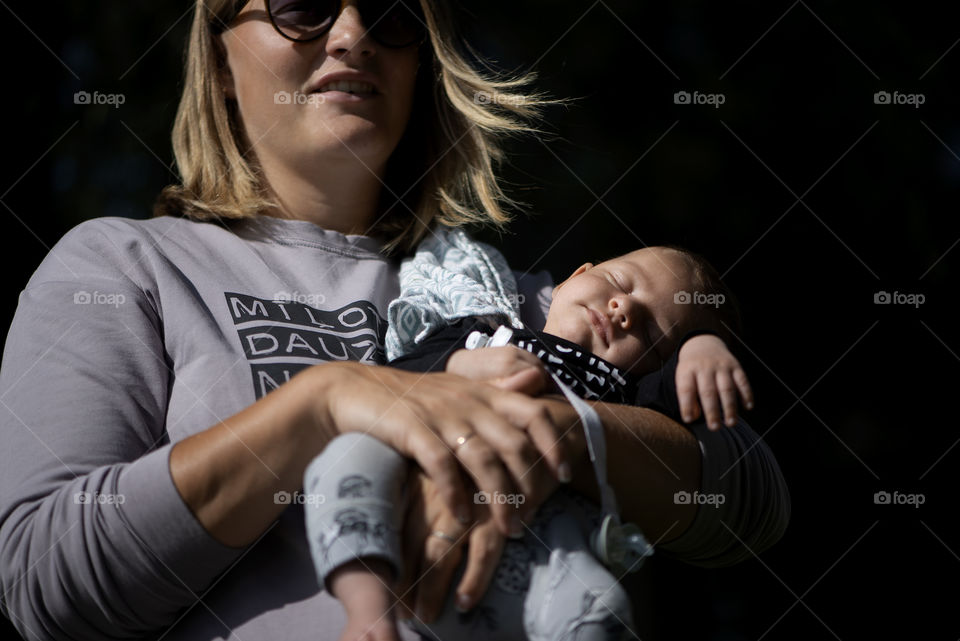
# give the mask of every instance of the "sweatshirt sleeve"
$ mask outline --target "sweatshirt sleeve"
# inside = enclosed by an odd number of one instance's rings
[[[701,457],[701,487],[696,494],[687,498],[698,505],[694,521],[680,537],[658,546],[665,556],[703,567],[722,567],[735,564],[767,549],[782,537],[789,521],[791,508],[789,492],[772,451],[741,418],[734,427],[723,427],[715,432],[708,429],[702,418],[687,426],[697,439]],[[702,329],[686,333],[669,360],[661,369],[642,378],[639,383],[636,404],[654,409],[682,424],[675,380],[680,347],[689,339],[701,334],[718,335],[713,331]]]
[[[167,397],[173,375],[165,352],[159,303],[127,275],[139,259],[92,221],[71,230],[49,254],[22,293],[5,345],[0,378],[0,585],[3,595],[0,608],[26,639],[75,639],[134,638],[173,624],[181,610],[195,604],[203,590],[243,551],[220,544],[205,531],[176,491],[168,467],[170,448],[165,429]]]
[[[703,500],[688,499],[698,503],[696,516],[686,531],[678,538],[656,546],[666,556],[694,565],[711,568],[729,566],[752,557],[770,547],[783,536],[790,518],[791,506],[789,491],[773,453],[762,439],[740,418],[734,427],[724,427],[716,431],[709,430],[702,419],[687,426],[697,439],[702,461],[701,486],[698,493]]]

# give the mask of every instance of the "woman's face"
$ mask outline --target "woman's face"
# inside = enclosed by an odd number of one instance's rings
[[[354,0],[347,3],[328,33],[315,40],[301,44],[282,37],[270,23],[263,0],[255,0],[244,7],[222,38],[228,60],[223,80],[227,97],[236,99],[246,135],[261,163],[296,167],[329,166],[330,161],[362,162],[368,170],[380,174],[401,137],[411,114],[418,63],[418,47],[414,45],[399,49],[382,46],[367,34]]]

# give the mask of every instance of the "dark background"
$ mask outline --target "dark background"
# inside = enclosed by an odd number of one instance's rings
[[[793,495],[792,527],[776,547],[732,569],[702,570],[656,559],[650,639],[957,639],[960,623],[948,616],[960,592],[951,585],[960,567],[954,472],[960,460],[956,414],[960,332],[947,311],[955,306],[958,230],[960,26],[949,3],[733,2],[578,2],[497,0],[464,4],[466,28],[477,48],[504,69],[535,69],[541,90],[576,101],[548,112],[549,141],[513,141],[504,175],[529,210],[502,239],[488,233],[518,269],[549,269],[558,279],[588,258],[603,259],[645,244],[677,242],[707,255],[739,296],[747,325],[741,351],[759,401],[748,419],[775,452]],[[4,227],[3,332],[9,324],[19,292],[50,247],[72,226],[95,216],[148,217],[155,193],[174,179],[169,135],[181,85],[182,52],[190,19],[188,2],[112,2],[3,5],[5,165],[0,190]],[[75,105],[72,94],[81,90],[125,94],[121,107]],[[875,491],[923,494],[921,507],[874,504]],[[724,94],[723,106],[674,104],[677,91]],[[920,307],[873,304],[879,291],[925,295]],[[924,95],[923,106],[874,104],[877,91]]]

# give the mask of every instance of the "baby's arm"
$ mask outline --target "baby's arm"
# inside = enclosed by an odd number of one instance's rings
[[[348,432],[333,439],[307,467],[304,477],[303,507],[309,544],[318,579],[325,588],[343,603],[348,620],[339,641],[395,641],[399,638],[393,611],[395,584],[404,569],[400,536],[405,506],[405,486],[409,467],[407,460],[394,450],[373,437],[360,432]]]
[[[686,423],[699,419],[701,406],[709,429],[714,430],[721,428],[721,410],[727,426],[735,426],[737,418],[737,400],[738,392],[746,409],[752,409],[754,404],[752,390],[743,368],[719,337],[711,334],[700,334],[687,340],[680,348],[676,372],[676,388],[682,418]]]

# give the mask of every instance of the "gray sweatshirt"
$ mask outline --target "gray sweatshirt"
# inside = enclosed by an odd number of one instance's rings
[[[226,226],[167,217],[141,221],[109,217],[87,221],[67,233],[44,260],[23,291],[6,341],[0,377],[0,609],[27,639],[105,639],[109,638],[337,640],[345,618],[339,604],[318,585],[304,532],[302,506],[293,504],[256,543],[240,550],[219,544],[203,528],[176,491],[167,465],[171,445],[242,410],[307,366],[337,359],[382,364],[387,304],[398,294],[398,264],[381,256],[377,240],[324,230],[309,222],[262,218]],[[781,536],[789,517],[789,497],[778,466],[766,445],[742,422],[736,428],[710,433],[702,425],[693,427],[703,455],[703,494],[724,494],[723,505],[702,504],[689,531],[659,550],[689,563],[715,567],[739,561],[753,553],[767,548]],[[546,273],[520,279],[524,322],[542,329],[551,284]]]

